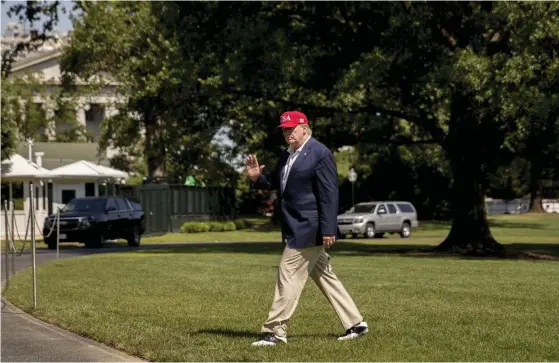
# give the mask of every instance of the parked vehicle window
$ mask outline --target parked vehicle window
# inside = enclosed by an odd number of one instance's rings
[[[85,199],[77,198],[70,201],[62,210],[64,212],[83,212],[88,211],[99,212],[103,210],[104,201],[101,199]]]
[[[353,213],[372,213],[374,210],[376,206],[376,204],[359,204],[354,206]]]
[[[116,210],[117,210],[117,207],[115,202],[114,199],[110,198],[111,199],[108,199],[106,206],[107,211]]]
[[[385,206],[386,205],[383,204],[379,205],[377,212],[378,213],[387,213],[386,210]]]
[[[396,207],[392,204],[387,204],[388,209],[390,214],[396,214],[397,212]]]
[[[69,190],[64,189],[66,190],[62,190],[62,202],[63,204],[67,204],[73,199],[76,197],[76,191],[72,189],[67,189]]]
[[[131,207],[130,209],[135,210],[142,210],[142,208],[139,202],[135,200],[131,199],[127,199],[127,201]]]
[[[117,206],[117,210],[123,211],[127,211],[131,209],[129,207],[128,205],[124,199],[120,198],[115,198]]]
[[[415,212],[411,205],[401,203],[403,204],[397,204],[398,208],[404,213],[413,213]]]

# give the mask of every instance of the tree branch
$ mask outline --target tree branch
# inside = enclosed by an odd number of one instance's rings
[[[437,144],[441,141],[433,139],[413,140],[415,139],[400,136],[399,138],[388,140],[388,144],[400,146],[426,145]]]
[[[366,113],[379,113],[390,116],[402,118],[417,123],[426,123],[429,121],[419,116],[399,111],[391,110],[375,105],[370,105],[354,109],[346,109],[334,107],[324,106],[295,101],[286,100],[278,97],[270,96],[255,91],[232,89],[234,88],[225,88],[225,92],[238,95],[259,98],[261,98],[272,101],[277,102],[290,107],[297,107],[315,111],[322,116],[327,116],[339,113],[355,114]]]

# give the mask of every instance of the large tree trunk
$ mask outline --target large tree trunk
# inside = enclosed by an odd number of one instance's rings
[[[146,131],[145,136],[144,154],[147,160],[148,176],[150,178],[154,178],[165,177],[167,173],[166,168],[166,154],[165,145],[163,141],[163,128],[156,119],[146,120],[145,127]]]
[[[530,208],[527,212],[534,213],[543,213],[545,212],[542,206],[543,166],[541,160],[546,157],[542,151],[542,146],[541,141],[535,131],[532,131],[532,137],[530,140],[529,148],[530,164]]]
[[[478,123],[470,115],[470,105],[465,104],[463,100],[455,100],[449,130],[448,138],[445,144],[445,149],[450,160],[453,176],[452,194],[453,198],[453,218],[451,230],[448,236],[437,248],[438,250],[458,252],[475,255],[497,255],[502,253],[503,247],[493,238],[488,224],[485,203],[483,184],[484,179],[483,166],[486,156],[483,149],[483,145],[492,140],[483,140],[483,133]]]
[[[540,163],[534,157],[534,160],[531,160],[530,181],[530,204],[529,213],[543,213],[545,212],[542,205],[542,188],[543,184],[542,175],[542,168]]]
[[[482,167],[477,158],[468,156],[468,152],[461,156],[451,156],[451,161],[454,178],[452,191],[453,195],[453,218],[451,230],[446,239],[438,246],[438,250],[451,251],[479,255],[493,255],[500,254],[504,248],[493,238],[488,224],[481,178],[482,174]]]

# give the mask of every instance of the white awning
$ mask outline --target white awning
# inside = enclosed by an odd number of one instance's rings
[[[19,180],[42,179],[47,179],[50,175],[48,170],[25,158],[18,154],[13,154],[10,158],[1,162],[1,176],[2,180]]]
[[[128,179],[128,173],[112,168],[100,165],[84,160],[80,160],[80,161],[50,170],[47,174],[52,178],[69,178],[92,179]]]

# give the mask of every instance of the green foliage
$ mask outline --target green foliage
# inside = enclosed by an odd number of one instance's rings
[[[236,230],[236,225],[234,222],[230,221],[231,222],[211,222],[209,223],[210,227],[210,231],[215,232],[233,231]]]
[[[52,37],[51,33],[54,29],[59,20],[58,15],[58,11],[62,1],[41,1],[31,0],[31,1],[12,3],[7,10],[7,14],[9,18],[16,16],[19,24],[28,24],[32,29],[37,21],[41,21],[42,27],[32,30],[27,38],[18,43],[13,47],[3,47],[2,52],[2,58],[1,71],[2,77],[7,77],[11,69],[12,64],[17,56],[24,52],[36,49],[46,40]],[[4,12],[6,0],[2,0],[2,7]]]
[[[1,99],[1,118],[2,122],[1,127],[1,149],[0,160],[8,159],[16,150],[18,143],[18,130],[17,117],[14,117],[13,110],[19,110],[19,105],[15,104],[14,98],[9,97],[9,92],[7,86],[5,89],[5,80],[2,78],[2,92],[0,93]]]
[[[79,123],[76,116],[77,102],[76,104],[77,94],[67,93],[63,91],[57,94],[54,103],[54,107],[53,114],[49,121],[53,124],[56,129],[55,142],[75,142],[79,141],[84,142],[93,142],[93,137],[90,132],[86,130],[85,126]]]
[[[246,229],[251,227],[252,223],[248,220],[244,219],[236,219],[238,220],[223,222],[216,221],[206,222],[184,222],[180,229],[181,233],[192,233],[215,232],[222,232],[240,230]]]
[[[210,230],[210,226],[208,222],[185,222],[181,227],[180,231],[182,232],[180,233],[196,233],[209,232]]]
[[[334,152],[334,155],[337,166],[338,174],[338,184],[341,184],[347,180],[349,175],[349,171],[351,168],[355,168],[359,157],[355,147],[351,147],[349,148],[345,148]]]
[[[49,87],[40,75],[34,74],[28,74],[22,77],[3,79],[1,88],[2,100],[2,160],[9,156],[14,151],[18,141],[30,139],[42,142],[49,141],[49,128],[56,129],[56,141],[71,142],[89,140],[84,126],[79,124],[76,119],[76,106],[74,101],[75,97],[59,89],[51,89],[47,92]],[[43,103],[36,102],[39,98]]]
[[[233,221],[234,225],[235,223],[235,229],[237,230],[241,230],[250,228],[252,225],[249,220],[243,219],[238,219]]]
[[[451,180],[455,222],[478,226],[466,229],[467,233],[487,227],[483,207],[483,195],[487,187],[488,175],[505,163],[504,154],[535,150],[556,127],[557,101],[557,74],[558,4],[509,2],[373,3],[253,2],[240,5],[223,2],[180,2],[136,3],[112,2],[108,3],[84,3],[84,18],[76,24],[75,37],[65,59],[65,69],[85,77],[103,72],[110,73],[130,100],[120,106],[121,115],[108,122],[105,140],[127,147],[141,141],[139,124],[146,129],[144,154],[150,175],[161,168],[179,175],[195,175],[197,170],[223,169],[223,164],[200,162],[213,159],[210,139],[224,124],[236,144],[230,152],[234,155],[255,152],[270,171],[284,142],[276,127],[279,114],[287,109],[302,109],[310,117],[315,136],[333,149],[347,145],[357,146],[360,154],[373,147],[394,147],[435,144],[436,162],[428,162],[432,148],[410,149],[380,153],[385,159],[374,159],[373,163],[388,163],[392,158],[409,159],[407,154],[422,153],[420,165],[409,171],[423,182],[404,186],[409,189],[427,189],[429,177],[439,175],[437,186]],[[546,167],[533,162],[542,159],[541,153],[530,152],[531,166]],[[444,164],[452,171],[450,176],[440,170]],[[480,238],[464,234],[464,242]],[[545,155],[554,155],[553,148],[545,148]],[[376,165],[364,163],[363,168],[375,169]],[[388,167],[382,177],[393,177]],[[404,165],[398,174],[404,178]],[[227,177],[219,172],[215,178]]]
[[[228,169],[215,154],[210,142],[223,123],[219,114],[220,104],[213,104],[212,98],[200,92],[198,72],[205,72],[203,56],[186,52],[187,43],[179,43],[175,33],[177,29],[163,27],[162,17],[169,21],[177,21],[176,26],[180,26],[172,3],[126,2],[81,3],[84,15],[76,21],[71,44],[63,56],[62,67],[70,81],[76,76],[89,79],[98,74],[108,74],[108,79],[99,79],[99,88],[106,82],[115,81],[118,94],[126,97],[126,101],[115,105],[119,112],[105,122],[100,147],[112,145],[127,149],[143,142],[143,155],[147,163],[149,176],[163,176],[169,172],[177,176],[204,174],[204,179],[212,179],[217,186],[227,175],[219,174],[217,178],[207,171],[220,170],[228,173]],[[187,26],[192,30],[196,24]],[[145,135],[140,134],[143,128]]]
[[[488,190],[487,192],[488,196],[499,199],[510,200],[526,196],[529,190],[530,174],[530,165],[525,159],[517,158],[509,164],[498,167],[497,171],[489,176]]]
[[[36,98],[46,99],[46,87],[41,75],[29,75],[16,79],[9,78],[2,81],[2,98],[3,96],[2,109],[3,114],[2,123],[9,122],[17,124],[17,136],[18,140],[33,139],[37,141],[48,141],[48,136],[46,132],[48,125],[48,121],[45,107],[40,103],[35,102]]]

